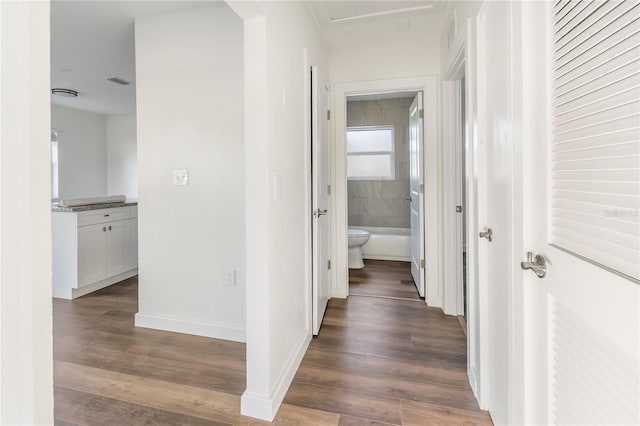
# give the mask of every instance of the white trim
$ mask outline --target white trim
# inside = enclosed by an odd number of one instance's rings
[[[442,307],[442,301],[439,278],[440,270],[440,252],[441,248],[439,235],[440,211],[438,204],[439,194],[439,163],[440,143],[437,124],[438,116],[437,111],[438,89],[436,76],[422,76],[413,78],[336,83],[334,87],[334,121],[333,126],[335,150],[333,160],[332,204],[335,206],[332,224],[335,239],[332,245],[332,257],[335,261],[335,266],[332,270],[332,297],[346,298],[348,296],[347,237],[348,222],[347,218],[346,151],[345,135],[346,125],[346,99],[348,95],[424,91],[424,123],[431,123],[424,130],[424,139],[425,171],[424,175],[425,189],[424,197],[425,211],[434,212],[426,217],[424,227],[426,235],[430,235],[434,238],[425,238],[425,258],[428,264],[436,267],[426,267],[426,302],[431,306]]]
[[[305,197],[305,210],[306,214],[305,229],[305,271],[307,278],[306,293],[305,298],[308,302],[305,328],[311,336],[313,320],[313,210],[313,178],[312,155],[312,140],[311,136],[312,132],[311,107],[312,98],[311,94],[312,88],[312,83],[311,79],[312,67],[309,61],[309,53],[307,48],[303,48],[304,93],[304,129],[305,133],[304,140],[305,145],[304,152]]]
[[[274,388],[268,397],[264,397],[256,394],[249,393],[245,391],[241,397],[241,414],[247,416],[269,421],[273,420],[284,398],[304,356],[311,340],[311,334],[309,331],[302,339],[287,366],[282,372],[279,377]]]
[[[471,387],[481,408],[486,405],[481,390],[482,372],[480,368],[481,358],[480,360],[481,350],[480,340],[482,335],[480,331],[480,307],[478,272],[478,239],[474,237],[478,234],[477,182],[475,177],[477,177],[478,133],[476,124],[470,124],[467,135],[468,145],[466,168],[466,173],[469,178],[466,197],[467,209],[467,298],[467,371]],[[477,76],[476,35],[475,19],[468,18],[466,22],[465,63],[465,75],[466,119],[468,123],[477,123]]]
[[[443,309],[446,314],[453,315],[464,315],[464,294],[462,270],[462,217],[455,209],[455,205],[464,205],[467,209],[467,215],[476,213],[462,196],[461,190],[463,183],[460,178],[462,174],[462,156],[468,154],[461,148],[463,141],[461,109],[461,80],[466,75],[465,66],[466,53],[464,42],[459,49],[443,80],[442,110],[443,130],[443,231],[444,235],[443,260]],[[470,180],[466,192],[472,191]],[[465,109],[465,119],[467,113]]]
[[[240,342],[246,342],[246,337],[245,328],[239,325],[211,322],[198,321],[184,318],[138,312],[135,316],[135,326],[140,327],[182,333],[201,336]]]

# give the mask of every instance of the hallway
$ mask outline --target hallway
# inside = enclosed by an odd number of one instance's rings
[[[469,386],[466,370],[466,339],[456,317],[445,316],[440,309],[427,307],[421,299],[411,300],[416,288],[412,285],[408,263],[392,262],[367,261],[364,269],[350,272],[350,295],[348,299],[330,299],[319,336],[313,339],[286,397],[284,403],[340,414],[339,425],[377,424],[492,424],[488,414],[480,410]]]

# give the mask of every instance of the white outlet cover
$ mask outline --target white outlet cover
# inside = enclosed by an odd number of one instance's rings
[[[188,184],[189,177],[188,176],[188,170],[174,170],[173,173],[173,185],[176,186],[187,186]]]

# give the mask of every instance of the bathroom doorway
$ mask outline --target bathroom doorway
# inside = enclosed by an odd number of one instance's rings
[[[412,258],[416,259],[416,279],[410,273],[408,281],[416,282],[421,297],[432,306],[442,306],[437,277],[439,273],[438,185],[437,162],[438,156],[436,78],[427,76],[418,78],[335,84],[335,145],[333,202],[335,206],[333,260],[334,258],[332,297],[343,298],[349,296],[349,251],[353,252],[354,246],[359,245],[363,265],[368,261],[385,261],[406,262],[410,269]],[[412,173],[410,161],[410,105],[422,94],[423,104],[414,111],[421,140],[413,150],[416,157],[413,173],[416,180],[415,191],[418,196],[412,198],[409,185]],[[356,228],[366,233],[365,240],[357,244],[349,244],[349,227]],[[413,251],[411,241],[411,203],[414,199],[419,215],[415,223]],[[372,136],[377,141],[369,146],[358,140]],[[382,108],[382,101],[395,103],[394,108]],[[393,117],[400,119],[402,124],[393,123]],[[380,249],[380,245],[390,247],[392,251]],[[369,108],[373,112],[365,114],[364,108]],[[396,142],[401,151],[396,152]],[[425,259],[429,259],[430,265],[426,265]]]
[[[424,212],[420,190],[423,176],[423,163],[420,157],[422,150],[422,92],[417,90],[346,96],[346,144],[347,184],[349,294],[420,299],[424,294],[424,281],[421,264],[424,255],[423,218]]]

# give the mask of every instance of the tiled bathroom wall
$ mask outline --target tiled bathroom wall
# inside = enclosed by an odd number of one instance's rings
[[[409,108],[413,99],[408,98],[367,101],[353,101],[347,103],[347,127],[394,125],[396,180],[348,180],[348,226],[365,226],[396,227],[409,228],[410,222],[409,203],[406,199],[409,195]]]

